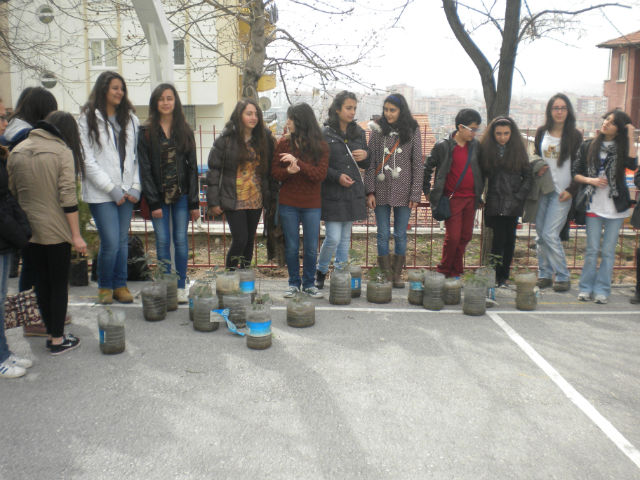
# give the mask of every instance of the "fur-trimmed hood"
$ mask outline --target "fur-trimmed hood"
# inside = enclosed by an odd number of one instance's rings
[[[370,121],[367,126],[371,129],[370,130],[374,131],[379,134],[382,134],[382,130],[379,124],[374,121]]]

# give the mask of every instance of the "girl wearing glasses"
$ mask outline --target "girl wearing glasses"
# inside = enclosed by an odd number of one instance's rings
[[[576,199],[576,211],[586,213],[587,246],[584,265],[579,283],[579,300],[588,301],[595,295],[595,304],[606,304],[611,291],[611,283],[615,257],[615,248],[624,220],[631,215],[631,198],[625,179],[625,169],[634,170],[638,167],[637,150],[634,141],[635,129],[628,114],[614,109],[603,116],[604,121],[600,133],[593,139],[588,140],[581,145],[576,160],[572,165],[573,179],[583,185]],[[598,253],[602,244],[600,267],[598,269]]]
[[[423,177],[423,156],[421,138],[417,122],[412,116],[406,100],[402,95],[395,93],[386,98],[383,105],[383,113],[379,120],[369,123],[372,132],[368,145],[371,157],[371,163],[365,174],[365,189],[367,193],[367,206],[374,210],[376,216],[378,264],[382,270],[393,271],[393,288],[405,288],[402,273],[406,258],[407,228],[412,209],[418,206],[421,198]],[[394,213],[394,253],[393,260],[389,251],[390,221],[392,208]]]
[[[497,117],[490,124],[481,141],[481,165],[488,179],[488,188],[485,209],[485,223],[493,229],[492,254],[501,258],[501,263],[496,269],[496,279],[499,287],[507,286],[515,246],[518,217],[523,215],[525,201],[533,182],[533,175],[524,141],[514,120],[508,117]]]
[[[539,170],[538,175],[543,176],[548,170],[553,178],[554,191],[540,196],[535,222],[537,237],[536,236],[539,268],[539,278],[536,285],[540,288],[547,288],[552,286],[555,291],[562,292],[570,289],[570,276],[560,237],[560,233],[566,222],[571,205],[571,198],[577,193],[578,185],[571,177],[571,164],[577,159],[577,152],[583,140],[583,136],[576,128],[576,120],[572,104],[566,95],[559,93],[552,97],[546,106],[546,124],[538,128],[535,138],[535,154],[539,155],[547,164]],[[554,284],[552,278],[554,273],[556,278]]]

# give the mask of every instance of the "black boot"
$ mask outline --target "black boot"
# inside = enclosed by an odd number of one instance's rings
[[[637,289],[640,287],[640,285],[639,284],[636,288],[635,294],[634,296],[630,298],[630,303],[633,304],[640,304],[640,290]]]
[[[321,271],[317,270],[316,272],[316,276],[314,284],[316,288],[320,290],[323,289],[324,284],[326,276],[326,273],[322,273]]]

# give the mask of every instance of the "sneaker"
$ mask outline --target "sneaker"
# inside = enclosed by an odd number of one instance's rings
[[[553,285],[553,290],[556,292],[564,292],[570,290],[571,285],[569,281],[561,281],[554,284]]]
[[[316,276],[314,284],[317,289],[323,289],[326,276],[326,273],[322,273],[321,271],[317,270],[316,272]]]
[[[586,292],[580,292],[578,295],[578,300],[583,301],[590,301],[592,298],[592,294],[590,294]]]
[[[503,288],[501,287],[508,288],[508,285],[507,280],[502,279],[498,281],[498,288]]]
[[[552,280],[547,278],[539,278],[536,283],[536,287],[537,286],[541,289],[551,287],[553,284]]]
[[[64,334],[62,343],[58,345],[52,344],[50,351],[51,355],[59,355],[64,353],[70,350],[74,349],[80,345],[80,339],[70,334]]]
[[[51,349],[52,341],[49,339],[47,339],[45,345],[46,350],[50,351]]]
[[[308,287],[310,288],[305,288],[304,287],[303,292],[308,294],[313,298],[315,299],[324,298],[324,297],[323,293],[319,291],[316,287]]]
[[[633,304],[640,304],[640,290],[636,289],[635,295],[634,296],[630,298],[630,303]]]
[[[11,354],[9,358],[4,362],[7,363],[11,363],[25,369],[31,368],[33,366],[33,362],[31,360],[22,358],[15,355],[16,354]]]
[[[185,304],[189,303],[189,301],[188,292],[186,288],[178,288],[178,303],[181,304]]]
[[[26,369],[12,363],[7,358],[6,362],[0,363],[0,377],[5,378],[15,378],[23,376],[27,373]]]
[[[127,304],[133,302],[133,298],[127,286],[116,288],[113,292],[113,297],[121,303]]]
[[[608,299],[606,296],[602,295],[596,295],[595,298],[595,303],[598,304],[606,304],[608,303]]]
[[[283,296],[285,298],[291,298],[296,294],[300,292],[300,289],[297,287],[293,286],[289,286]]]

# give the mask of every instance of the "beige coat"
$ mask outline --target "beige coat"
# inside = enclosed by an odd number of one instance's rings
[[[29,242],[48,245],[67,242],[72,244],[72,235],[63,208],[77,206],[77,200],[73,154],[61,139],[50,133],[41,129],[34,129],[27,139],[14,148],[10,155],[7,166],[9,174],[9,188],[27,215],[34,234]]]

